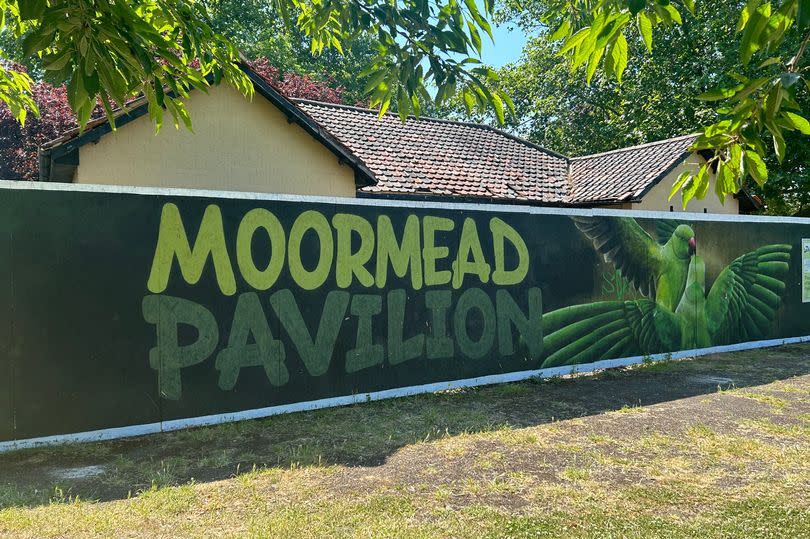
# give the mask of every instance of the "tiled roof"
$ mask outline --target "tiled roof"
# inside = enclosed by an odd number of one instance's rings
[[[404,124],[397,115],[387,114],[378,119],[378,112],[351,107],[297,100],[298,105],[346,146],[373,171],[378,183],[363,190],[374,192],[397,193],[415,193],[555,203],[564,203],[569,192],[567,180],[568,160],[564,157],[502,132],[482,125],[423,118],[417,119],[410,118]]]
[[[696,138],[693,134],[675,138],[588,156],[570,159],[571,199],[581,203],[593,201],[637,199],[657,181],[685,158]]]
[[[576,205],[627,201],[637,197],[684,159],[694,139],[691,135],[590,156],[568,158],[496,129],[482,125],[427,118],[410,118],[404,123],[393,113],[379,118],[376,111],[346,106],[295,99],[299,107],[340,141],[374,173],[377,184],[362,189],[373,193],[418,194],[471,197],[561,205]]]

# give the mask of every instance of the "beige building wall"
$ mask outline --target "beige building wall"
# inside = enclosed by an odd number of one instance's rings
[[[75,182],[82,183],[166,187],[310,195],[355,197],[354,169],[347,165],[340,165],[335,155],[296,124],[288,123],[286,116],[274,105],[258,94],[250,102],[230,86],[224,84],[210,89],[210,94],[194,91],[186,104],[193,123],[194,134],[183,128],[176,130],[167,112],[161,131],[156,135],[148,115],[141,116],[114,132],[103,136],[98,142],[81,145]]]
[[[701,200],[694,198],[689,201],[684,211],[682,207],[682,198],[680,193],[676,194],[670,201],[668,199],[672,186],[683,171],[689,169],[696,173],[700,165],[706,161],[698,155],[693,153],[690,157],[657,184],[645,195],[640,203],[630,204],[628,209],[639,210],[670,211],[670,206],[676,212],[691,212],[725,214],[739,214],[739,200],[729,195],[722,204],[714,192],[714,176],[710,177],[710,188],[705,198]]]

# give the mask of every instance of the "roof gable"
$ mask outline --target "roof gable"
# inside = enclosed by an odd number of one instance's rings
[[[254,71],[246,63],[240,66],[253,84],[255,92],[275,106],[286,115],[289,123],[294,123],[298,125],[335,155],[342,164],[347,164],[355,170],[355,182],[358,188],[375,184],[374,173],[350,150],[325,129],[306,114],[293,102]],[[78,148],[87,143],[96,141],[113,131],[106,118],[102,116],[90,122],[83,131],[76,129],[66,132],[60,137],[43,145],[40,151],[39,161],[40,167],[40,181],[69,181],[73,170],[78,164]],[[142,97],[130,102],[126,111],[120,110],[115,115],[117,127],[121,127],[148,113],[148,102]]]
[[[695,134],[679,137],[592,155],[574,158],[570,160],[571,199],[581,203],[596,201],[625,201],[638,200],[691,154],[690,149],[696,138]]]

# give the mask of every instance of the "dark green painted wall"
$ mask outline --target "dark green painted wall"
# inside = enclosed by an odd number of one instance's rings
[[[542,368],[548,354],[531,354],[532,336],[509,328],[514,353],[502,355],[498,347],[506,334],[474,308],[463,331],[474,341],[491,329],[495,334],[489,346],[454,343],[451,356],[428,358],[426,347],[417,357],[392,365],[388,331],[389,303],[400,301],[399,290],[406,300],[400,338],[431,339],[437,329],[427,303],[450,298],[451,307],[446,318],[447,332],[456,334],[453,313],[463,295],[474,304],[487,297],[495,310],[499,291],[506,291],[523,314],[529,311],[530,289],[540,289],[544,314],[573,305],[640,298],[594,248],[593,242],[565,215],[355,205],[60,191],[1,189],[0,198],[0,290],[5,298],[0,308],[0,440],[19,439],[195,417],[443,381]],[[345,289],[338,286],[333,265],[324,283],[314,290],[301,290],[286,264],[270,290],[253,290],[238,269],[235,241],[242,217],[259,207],[275,214],[287,236],[300,213],[316,209],[331,223],[335,214],[359,215],[374,225],[379,215],[388,215],[399,238],[409,215],[450,218],[455,224],[453,232],[440,233],[438,242],[456,256],[464,219],[475,220],[484,261],[494,261],[489,223],[496,216],[520,233],[530,256],[528,272],[519,285],[501,286],[467,275],[460,290],[448,285],[413,288],[410,274],[401,279],[389,271],[385,288],[367,287],[355,281]],[[199,362],[179,370],[179,380],[159,379],[159,372],[170,375],[164,364],[150,365],[150,350],[157,345],[156,327],[143,312],[144,297],[156,295],[146,287],[157,246],[162,212],[168,202],[177,206],[192,245],[208,205],[215,204],[222,214],[223,232],[235,277],[236,294],[223,293],[209,257],[198,282],[190,284],[174,262],[162,297],[194,302],[214,317],[217,336],[213,351]],[[810,224],[767,224],[759,222],[696,221],[691,223],[706,270],[706,284],[710,287],[720,270],[739,256],[764,245],[787,244],[792,246],[782,302],[769,328],[767,339],[810,335],[810,304],[801,304],[799,248],[802,237],[810,237]],[[293,296],[308,331],[317,331],[325,305],[348,301],[325,372],[312,376],[302,357],[276,307]],[[217,365],[217,355],[227,347],[239,301],[247,314],[257,300],[259,311],[243,319],[267,328],[285,358],[272,362],[257,360],[239,371],[235,383],[225,355]],[[371,318],[371,348],[351,361],[369,366],[347,373],[347,353],[355,346],[364,308],[381,311]],[[266,234],[258,233],[250,245],[256,266],[266,266],[272,248]],[[302,242],[302,262],[306,268],[315,267],[320,246],[311,232]],[[200,337],[192,327],[180,326],[180,345],[190,345]],[[638,213],[637,222],[654,237],[655,222]],[[517,265],[517,252],[507,247],[506,268]],[[450,269],[450,260],[440,260],[438,270]],[[353,250],[361,247],[358,235],[352,235]],[[172,316],[164,307],[156,317]],[[234,360],[251,359],[246,351]],[[368,268],[375,274],[373,256]]]

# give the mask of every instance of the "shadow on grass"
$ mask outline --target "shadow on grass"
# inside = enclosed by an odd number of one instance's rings
[[[630,406],[643,406],[713,393],[720,389],[751,387],[810,373],[810,345],[798,345],[704,357],[695,361],[668,362],[646,365],[639,368],[605,371],[595,376],[525,382],[424,395],[281,416],[118,441],[68,445],[0,454],[0,507],[31,506],[76,498],[112,501],[150,489],[185,483],[221,480],[258,468],[337,465],[350,466],[378,466],[402,446],[460,434],[521,428],[608,412]]]

